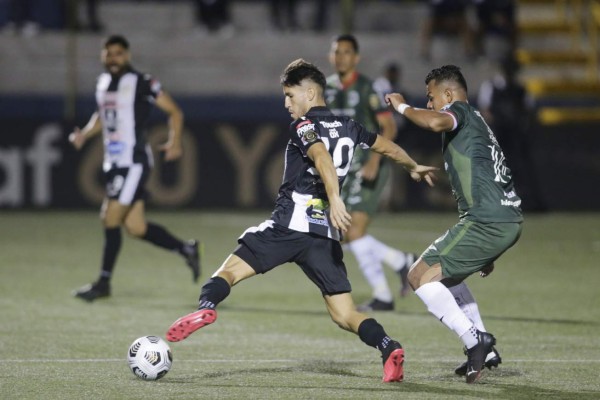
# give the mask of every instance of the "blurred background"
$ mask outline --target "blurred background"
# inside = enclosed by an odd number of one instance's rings
[[[331,39],[341,33],[354,33],[360,42],[362,58],[359,71],[405,94],[414,106],[426,107],[424,76],[433,68],[452,63],[461,67],[469,85],[470,102],[478,106],[496,133],[513,170],[525,211],[600,211],[600,90],[597,35],[600,28],[600,1],[583,0],[435,0],[429,1],[385,0],[173,0],[169,1],[113,0],[0,0],[0,207],[4,209],[97,209],[104,192],[100,171],[102,145],[98,137],[78,153],[69,144],[67,138],[74,126],[84,126],[95,109],[94,93],[96,77],[104,70],[99,60],[102,41],[109,34],[124,34],[130,41],[134,68],[154,75],[181,106],[185,115],[184,158],[176,164],[157,163],[149,187],[152,194],[149,204],[158,209],[271,209],[280,183],[289,120],[279,82],[279,74],[290,61],[301,57],[316,64],[328,75],[334,72],[327,60]],[[424,210],[455,210],[455,203],[444,177],[434,190],[413,183],[401,169],[396,169],[381,207],[387,211]],[[440,136],[417,128],[399,118],[398,142],[421,163],[442,166]],[[166,138],[166,118],[156,110],[149,131],[150,143],[158,144]]]

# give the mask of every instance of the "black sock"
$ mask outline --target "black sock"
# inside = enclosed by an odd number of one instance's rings
[[[370,318],[363,321],[360,325],[358,329],[358,334],[361,340],[369,346],[379,349],[383,354],[392,340],[386,333],[381,325],[373,318]]]
[[[163,227],[154,223],[148,222],[147,225],[147,229],[145,235],[141,239],[148,241],[153,244],[160,247],[170,250],[175,251],[182,252],[184,247],[184,242],[176,238],[172,235]]]
[[[204,309],[208,308],[213,309],[229,295],[231,288],[227,281],[222,278],[217,276],[210,279],[204,285],[201,290],[199,301],[199,305],[198,309]]]
[[[105,234],[101,271],[100,278],[98,283],[103,284],[108,284],[111,278],[118,254],[120,250],[122,239],[120,226],[115,228],[105,228],[104,232]]]

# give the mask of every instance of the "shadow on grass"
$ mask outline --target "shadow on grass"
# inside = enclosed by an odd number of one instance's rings
[[[520,385],[491,382],[485,377],[478,383],[471,385],[462,382],[463,387],[457,387],[457,381],[447,376],[448,380],[447,385],[440,387],[446,379],[432,378],[436,384],[418,383],[409,381],[387,384],[379,383],[379,377],[375,378],[371,375],[361,374],[352,371],[349,367],[349,363],[344,363],[321,360],[314,360],[287,367],[256,368],[240,369],[226,371],[203,373],[196,376],[176,379],[171,378],[163,383],[180,384],[197,384],[201,382],[203,387],[222,388],[235,388],[276,390],[285,398],[285,390],[295,391],[300,390],[315,390],[345,392],[348,398],[373,398],[376,392],[382,394],[387,392],[410,393],[418,394],[424,398],[434,396],[442,398],[452,396],[460,398],[523,400],[544,398],[555,399],[599,399],[599,393],[587,391],[571,392],[537,387],[532,385]],[[315,374],[335,376],[341,378],[355,378],[367,380],[371,383],[366,385],[349,382],[343,385],[317,384],[306,374]],[[307,384],[302,384],[298,382],[292,383],[282,376],[276,377],[282,374],[293,374]],[[227,379],[236,376],[235,383]],[[264,375],[272,375],[267,380]]]

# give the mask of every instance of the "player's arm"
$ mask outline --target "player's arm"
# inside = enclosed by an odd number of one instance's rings
[[[308,157],[314,162],[315,167],[323,181],[330,205],[330,219],[334,227],[346,233],[351,221],[351,216],[346,210],[344,203],[341,198],[338,176],[331,156],[322,141],[311,145],[307,152]]]
[[[435,186],[433,182],[435,178],[433,172],[439,169],[435,167],[419,165],[416,161],[412,159],[404,149],[395,143],[380,135],[377,135],[377,137],[370,149],[393,160],[404,167],[410,174],[412,179],[419,182],[423,179],[431,186]]]
[[[381,112],[383,113],[378,113],[376,118],[381,130],[381,136],[393,141],[397,134],[397,127],[392,113],[388,112]],[[372,153],[362,170],[362,178],[366,180],[374,180],[377,176],[382,156],[377,153]]]
[[[156,106],[168,115],[169,132],[167,142],[161,146],[161,150],[165,152],[165,161],[170,161],[178,159],[183,153],[181,138],[182,137],[183,119],[183,113],[177,104],[167,92],[161,91],[156,98],[155,101]]]
[[[395,110],[403,115],[418,126],[425,129],[435,132],[447,132],[455,129],[455,119],[450,114],[442,112],[411,107],[405,103],[404,97],[401,94],[395,93],[385,95],[387,103],[392,106]]]
[[[81,149],[87,140],[92,137],[98,134],[102,131],[102,124],[98,114],[98,112],[93,113],[88,122],[83,129],[78,128],[80,127],[75,127],[73,132],[69,136],[69,140],[77,150]]]

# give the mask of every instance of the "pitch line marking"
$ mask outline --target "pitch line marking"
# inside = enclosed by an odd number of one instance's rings
[[[0,359],[0,364],[15,363],[91,363],[96,362],[105,363],[120,362],[127,363],[126,358],[121,359]],[[242,362],[259,363],[295,363],[309,361],[307,362],[318,360],[316,359],[229,359],[225,360],[187,359],[180,360],[176,358],[175,362],[196,363],[212,363],[216,364],[223,363],[238,363]],[[512,363],[532,363],[530,362],[543,363],[600,363],[600,359],[591,360],[571,359],[514,359],[505,361],[503,364]],[[413,363],[453,363],[461,361],[456,359],[440,359],[419,360],[411,359],[406,362]],[[364,359],[359,360],[346,360],[342,363],[365,363]]]

